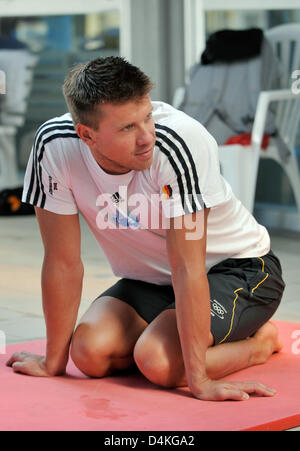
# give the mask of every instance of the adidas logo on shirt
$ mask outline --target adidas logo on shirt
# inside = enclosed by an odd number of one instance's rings
[[[121,198],[120,194],[118,193],[120,192],[115,192],[111,197],[113,203],[118,204],[120,202]]]

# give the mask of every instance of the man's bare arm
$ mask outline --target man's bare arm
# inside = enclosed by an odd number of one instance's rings
[[[167,245],[168,253],[172,274],[172,281],[176,298],[176,309],[177,325],[179,333],[188,384],[192,392],[196,395],[201,382],[207,380],[206,369],[206,352],[209,344],[210,322],[210,301],[209,288],[206,273],[206,223],[209,210],[202,212],[195,213],[183,219],[191,219],[194,223],[199,220],[198,229],[198,235],[197,239],[189,239],[187,233],[191,232],[184,221],[179,228],[177,223],[178,219],[171,220],[171,226],[167,233]]]
[[[82,292],[83,269],[80,245],[81,240],[79,219],[78,215],[58,215],[36,207],[36,213],[45,250],[42,271],[42,288],[43,306],[47,332],[47,339],[46,356],[37,356],[26,352],[14,354],[8,361],[7,365],[12,366],[14,370],[31,375],[42,376],[50,376],[64,373],[68,361],[69,347],[76,321]]]
[[[206,353],[209,342],[210,322],[210,294],[206,271],[206,234],[208,210],[204,210],[188,216],[188,228],[184,222],[182,227],[176,228],[176,220],[171,220],[171,226],[167,233],[167,242],[168,252],[172,273],[172,280],[176,298],[176,314],[177,322],[188,385],[195,397],[204,400],[222,401],[227,399],[240,400],[248,399],[250,392],[262,396],[271,396],[275,392],[267,387],[255,382],[238,382],[211,380],[206,373]],[[197,224],[191,236],[190,224]]]

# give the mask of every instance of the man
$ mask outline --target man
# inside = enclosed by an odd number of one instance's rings
[[[275,326],[268,321],[278,307],[284,287],[279,261],[271,251],[269,235],[234,196],[229,186],[220,174],[216,142],[201,124],[162,102],[151,102],[149,94],[152,88],[149,78],[138,69],[119,57],[108,57],[77,66],[71,70],[64,84],[64,94],[71,113],[47,122],[38,130],[26,173],[23,200],[35,206],[45,250],[42,274],[42,293],[47,332],[46,356],[37,356],[26,352],[14,354],[7,363],[16,371],[35,376],[55,376],[65,372],[69,351],[76,366],[84,373],[92,377],[102,377],[135,364],[150,381],[164,387],[188,386],[195,397],[205,400],[247,399],[251,393],[272,397],[274,390],[256,382],[224,382],[219,379],[235,371],[264,362],[281,347]],[[80,233],[78,211],[82,214],[105,253],[119,281],[94,301],[74,331],[81,294],[83,267],[80,256]]]

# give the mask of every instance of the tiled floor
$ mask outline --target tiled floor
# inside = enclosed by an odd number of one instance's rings
[[[43,249],[35,216],[28,217],[8,218],[0,218],[0,331],[4,332],[7,344],[45,338],[45,329],[41,302],[40,279],[40,273],[43,255]],[[282,263],[286,288],[282,302],[274,318],[289,321],[300,322],[300,235],[292,233],[278,233],[271,233],[272,239],[272,249],[279,257]],[[112,274],[103,254],[87,227],[82,220],[82,252],[85,269],[85,276],[80,314],[84,312],[91,301],[101,292],[112,284],[116,279]]]
[[[37,223],[34,216],[14,218],[0,218],[0,268],[1,272],[0,285],[0,330],[5,331],[7,344],[38,339],[45,336],[45,331],[41,299],[40,274],[43,257],[43,248]],[[112,274],[110,269],[101,250],[96,243],[86,226],[82,223],[82,251],[85,270],[84,286],[80,313],[84,312],[90,302],[103,290],[112,284],[116,279]]]

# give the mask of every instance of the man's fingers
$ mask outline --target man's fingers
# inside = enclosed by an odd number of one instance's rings
[[[26,375],[40,377],[44,377],[48,376],[48,375],[44,368],[40,365],[38,361],[32,360],[26,359],[28,360],[20,361],[15,361],[11,366],[14,372],[19,373],[25,374]]]
[[[256,394],[259,396],[273,396],[277,391],[260,383],[247,381],[248,382],[224,381],[214,381],[209,379],[203,383],[200,389],[198,394],[195,394],[196,397],[203,400],[219,401],[232,400],[241,401],[249,399],[251,394]]]
[[[219,400],[235,400],[240,401],[249,399],[249,395],[254,394],[261,396],[274,396],[277,391],[260,383],[254,382],[231,382],[233,383],[228,383],[219,390],[218,397]]]
[[[12,367],[13,371],[17,373],[21,373],[32,376],[48,376],[48,375],[43,364],[43,357],[41,356],[32,354],[26,351],[16,352],[10,357],[6,363],[6,365]]]
[[[245,392],[249,394],[256,394],[260,396],[273,396],[276,394],[276,390],[265,385],[260,383],[254,382],[243,382],[245,383],[240,383],[239,388]]]
[[[11,366],[14,372],[20,372],[26,374],[26,365],[22,362],[15,361]]]
[[[6,363],[6,366],[12,366],[13,363],[18,361],[22,361],[24,357],[25,352],[23,351],[21,352],[17,352],[13,353],[11,357],[10,357]]]
[[[223,401],[224,400],[231,400],[240,401],[244,400],[249,399],[249,395],[245,392],[241,391],[243,390],[236,389],[234,387],[230,388],[223,388],[219,394],[219,400]]]

